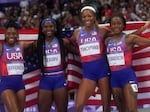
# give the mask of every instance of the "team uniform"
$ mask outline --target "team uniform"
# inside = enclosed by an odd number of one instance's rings
[[[105,58],[103,49],[104,50],[102,41],[102,37],[100,33],[95,29],[93,29],[88,35],[84,28],[83,26],[80,31],[79,37],[77,41],[79,49],[81,59],[82,63],[83,71],[83,78],[87,78],[93,80],[97,82],[100,79],[104,77],[107,77],[108,75],[109,68],[107,63],[106,56]]]
[[[23,79],[24,65],[23,52],[20,46],[18,45],[13,46],[15,47],[10,47],[6,44],[3,45],[2,54],[0,58],[0,76],[1,74],[0,83],[0,92],[1,94],[4,90],[9,89],[15,90],[13,91],[16,92],[22,89],[25,89],[25,87]]]
[[[40,89],[53,90],[60,88],[66,87],[67,86],[66,81],[66,80],[63,68],[61,56],[60,45],[58,39],[55,37],[49,45],[47,42],[46,42],[44,46],[43,45],[45,51],[45,55],[43,56],[44,68],[44,72],[42,76],[41,77],[40,82],[40,86],[39,84]]]
[[[116,87],[122,88],[123,87],[127,84],[130,83],[135,87],[137,86],[137,82],[136,75],[131,66],[132,61],[131,60],[132,56],[132,52],[129,50],[128,49],[125,43],[125,41],[126,35],[124,34],[121,38],[119,42],[114,42],[113,39],[110,39],[107,46],[107,56],[109,64],[111,71],[111,85],[113,88]]]

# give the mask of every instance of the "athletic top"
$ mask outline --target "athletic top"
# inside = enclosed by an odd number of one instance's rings
[[[92,30],[89,34],[85,31],[84,27],[82,27],[80,32],[79,37],[77,41],[78,42],[79,50],[82,63],[83,62],[87,62],[94,61],[98,59],[102,56],[103,52],[103,48],[102,37],[100,33],[96,30],[96,28]]]
[[[0,58],[0,72],[1,70],[0,74],[3,76],[14,75],[22,75],[24,71],[24,65],[23,52],[20,46],[16,44],[14,47],[11,47],[5,44],[3,45],[2,54]]]
[[[113,38],[109,40],[107,47],[107,56],[110,68],[111,68],[111,71],[115,71],[123,69],[131,66],[132,51],[131,53],[130,49],[129,51],[125,43],[125,39],[126,35],[123,35],[120,40],[120,41],[116,43],[116,42],[113,41]]]
[[[43,58],[44,60],[43,59],[44,65],[44,75],[58,75],[63,73],[63,69],[61,57],[60,45],[58,39],[55,37],[49,45],[46,41],[45,47],[44,45],[45,54]]]

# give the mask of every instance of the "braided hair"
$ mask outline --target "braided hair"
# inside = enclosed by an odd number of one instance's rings
[[[57,25],[54,19],[50,18],[46,18],[44,19],[40,22],[39,31],[37,43],[37,47],[38,51],[37,49],[39,64],[41,69],[41,73],[43,76],[44,70],[44,66],[43,57],[45,54],[45,47],[42,46],[45,45],[45,36],[42,31],[42,28],[43,24],[47,21],[51,21],[57,28]],[[63,70],[65,66],[65,50],[63,41],[61,37],[58,33],[59,32],[55,32],[55,35],[59,42],[61,51],[61,57],[63,66]]]

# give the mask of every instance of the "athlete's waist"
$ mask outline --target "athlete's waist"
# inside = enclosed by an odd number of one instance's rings
[[[9,74],[11,75],[7,74],[1,74],[1,76],[23,76],[23,74]]]
[[[0,77],[23,77],[23,74],[10,75],[6,74],[2,74],[1,76],[0,74]]]
[[[118,66],[110,66],[111,71],[118,71],[123,70],[128,68],[132,68],[131,67],[130,65],[120,65]]]
[[[100,54],[98,55],[94,55],[81,57],[81,61],[84,62],[90,62],[102,59],[104,56],[105,55]]]
[[[47,76],[55,76],[60,75],[64,75],[64,71],[62,69],[61,71],[49,72],[44,72],[43,74]]]

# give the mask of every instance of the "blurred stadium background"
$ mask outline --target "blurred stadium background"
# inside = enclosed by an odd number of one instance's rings
[[[3,38],[1,30],[3,30],[6,22],[11,19],[16,20],[19,24],[21,30],[28,30],[32,31],[33,30],[37,31],[40,23],[41,19],[46,17],[50,17],[54,18],[57,22],[58,26],[58,34],[63,38],[69,38],[76,27],[82,26],[82,23],[80,17],[80,8],[85,5],[88,4],[92,5],[96,8],[98,21],[101,25],[102,24],[108,23],[110,18],[113,14],[120,13],[124,14],[126,21],[145,21],[149,19],[150,17],[150,0],[4,0],[0,0],[0,40],[4,39]],[[32,81],[34,81],[34,85],[33,87],[33,82],[32,85],[27,86],[28,90],[27,92],[28,96],[27,97],[27,101],[29,101],[26,107],[25,112],[37,112],[37,104],[36,106],[37,101],[36,100],[37,92],[36,92],[38,88],[36,87],[33,89],[31,88],[38,85],[38,80],[39,76],[34,76],[33,75],[32,80],[27,78],[32,78],[30,77],[26,77],[26,83],[28,84]],[[37,72],[38,66],[36,66],[36,65],[29,70],[29,65],[34,65],[36,63],[32,64],[33,62],[37,62],[38,61],[36,61],[29,57],[26,57],[26,65],[28,65],[26,68],[25,74],[32,73],[36,73],[36,75],[38,75],[38,70]],[[149,97],[146,104],[139,107],[139,112],[150,112],[150,97]],[[90,105],[91,106],[86,106],[84,112],[100,112],[101,108],[101,107],[94,106]],[[74,108],[74,101],[70,100],[68,108],[69,108],[69,112],[73,112]],[[4,109],[2,102],[0,102],[0,112],[5,112]],[[112,107],[112,111],[116,109],[116,107]],[[148,93],[150,92],[150,88],[147,88]],[[55,107],[53,107],[53,111],[51,112],[55,112]],[[31,36],[35,35],[35,31],[34,33],[33,32]],[[34,59],[36,59],[36,55],[34,55]],[[150,68],[148,68],[149,72]],[[32,89],[33,94],[31,92]],[[149,81],[149,79],[146,80]],[[31,39],[32,41],[32,36]]]

